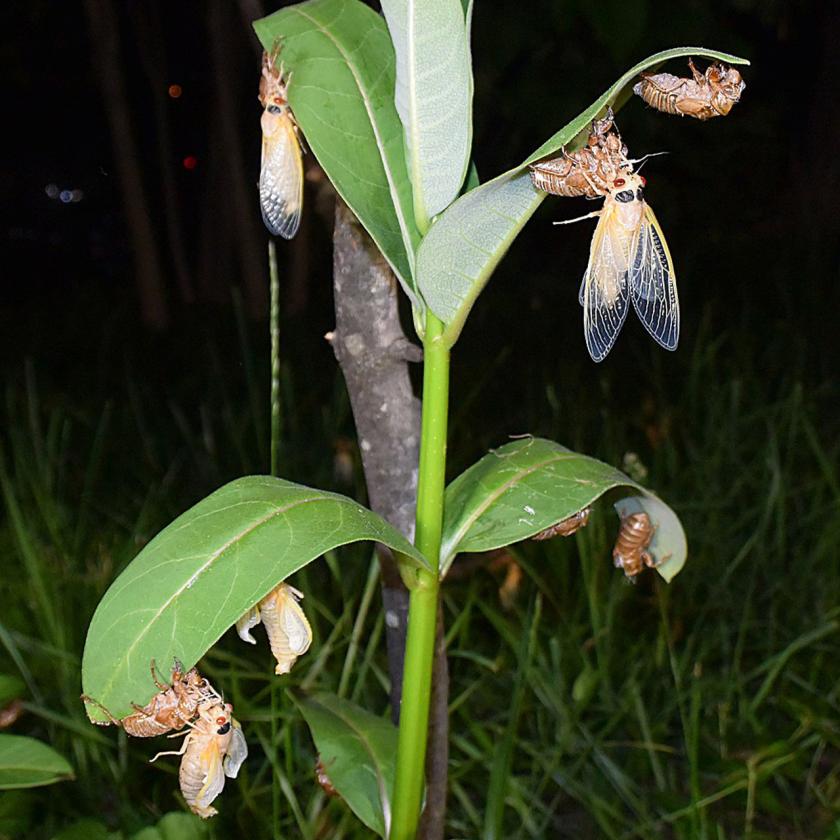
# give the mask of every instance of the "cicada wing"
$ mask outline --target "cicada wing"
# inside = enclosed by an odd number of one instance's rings
[[[258,605],[254,605],[241,618],[236,621],[235,625],[237,633],[242,640],[250,644],[256,644],[256,640],[251,633],[250,630],[261,623],[261,617]]]
[[[646,203],[641,224],[631,259],[630,286],[633,305],[639,317],[649,334],[665,349],[675,350],[679,340],[680,318],[679,305],[675,274],[670,253],[657,220],[651,208]]]
[[[283,630],[288,638],[288,645],[291,652],[298,656],[303,655],[310,647],[312,640],[312,630],[304,612],[298,603],[296,595],[302,597],[301,593],[286,584],[284,589],[278,594],[278,598],[282,598],[282,606],[280,610],[280,616]]]
[[[223,769],[226,776],[235,779],[242,764],[248,755],[248,748],[240,723],[234,719],[231,719],[232,729],[231,740],[223,760]]]
[[[587,349],[595,362],[601,362],[610,351],[627,316],[628,303],[627,271],[629,255],[628,234],[611,208],[606,206],[600,217],[592,240],[589,263],[584,276],[580,295],[584,311],[584,330]]]
[[[261,168],[259,183],[260,203],[264,222],[271,233],[289,239],[293,238],[299,228],[303,198],[303,172],[302,151],[293,122],[288,113],[272,115],[271,134],[264,130]]]

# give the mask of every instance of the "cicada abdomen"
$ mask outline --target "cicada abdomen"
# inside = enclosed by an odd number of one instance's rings
[[[308,621],[298,602],[304,594],[285,583],[281,583],[236,622],[237,632],[244,641],[254,644],[255,640],[249,631],[261,622],[265,626],[271,648],[277,662],[275,674],[285,674],[289,672],[299,656],[303,655],[310,647],[312,640],[312,632]]]
[[[537,541],[547,540],[559,536],[571,536],[579,530],[587,525],[591,512],[591,508],[587,507],[569,517],[560,521],[538,533],[531,538]]]
[[[235,778],[248,753],[245,739],[239,724],[232,716],[232,706],[211,701],[201,705],[197,719],[187,732],[181,750],[158,753],[152,761],[163,755],[182,755],[179,771],[180,789],[187,804],[194,813],[205,819],[218,814],[212,803],[224,789],[225,777]]]
[[[121,719],[116,719],[101,703],[83,694],[82,700],[97,707],[108,717],[108,721],[90,720],[97,725],[115,724],[122,727],[128,735],[135,737],[155,737],[183,727],[195,717],[200,703],[220,700],[220,696],[207,679],[201,676],[195,667],[185,672],[180,662],[175,659],[171,674],[171,685],[161,683],[156,677],[154,660],[151,664],[152,679],[159,691],[145,707],[134,705],[135,712]]]
[[[703,74],[699,72],[690,58],[688,63],[692,74],[692,78],[680,78],[667,73],[651,74],[642,73],[642,80],[632,88],[649,106],[668,114],[692,117],[701,120],[727,115],[739,100],[746,85],[739,72],[722,64],[711,64]]]
[[[655,529],[647,513],[643,512],[637,512],[622,517],[615,545],[612,553],[615,567],[623,569],[627,578],[633,579],[645,568],[654,568],[658,564],[647,550],[653,537]]]
[[[622,172],[632,172],[632,162],[627,157],[627,150],[614,126],[611,110],[604,119],[593,122],[587,145],[571,153],[564,150],[560,156],[530,165],[531,180],[535,187],[551,194],[567,197],[583,196],[593,198],[605,195],[614,179]]]
[[[272,234],[291,239],[298,230],[302,211],[304,178],[302,156],[303,152],[299,136],[299,130],[287,100],[287,82],[275,64],[279,50],[263,54],[259,98],[264,110],[261,118],[262,140],[262,151],[259,184],[259,191],[262,216],[267,228]]]

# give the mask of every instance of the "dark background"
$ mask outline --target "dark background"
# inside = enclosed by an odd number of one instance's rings
[[[699,341],[722,342],[722,352],[754,361],[778,344],[786,349],[774,358],[801,367],[818,381],[831,375],[837,348],[838,190],[838,9],[831,3],[690,2],[665,6],[642,2],[508,4],[482,0],[474,12],[475,160],[485,179],[513,165],[593,99],[629,65],[653,51],[674,45],[701,44],[749,57],[746,93],[730,117],[705,123],[662,116],[632,99],[618,122],[633,155],[666,150],[647,165],[648,192],[674,255],[683,306],[683,344],[674,358],[650,352],[643,331],[630,321],[610,358],[599,369],[589,365],[582,342],[576,293],[593,224],[558,230],[549,221],[578,214],[576,203],[548,200],[517,241],[477,307],[456,353],[456,382],[485,372],[488,349],[507,350],[506,368],[528,373],[488,384],[481,400],[514,405],[545,372],[574,369],[576,376],[632,378],[647,364],[661,365],[677,378]],[[188,366],[196,330],[225,330],[231,325],[231,287],[241,288],[244,312],[263,323],[267,271],[255,189],[259,163],[258,48],[245,19],[266,10],[259,2],[139,3],[92,0],[86,4],[15,3],[4,6],[2,69],[7,94],[2,219],[3,248],[3,366],[11,371],[28,355],[49,375],[64,376],[67,363],[90,365],[90,388],[104,387],[102,364],[129,357],[158,377],[153,364],[174,358]],[[330,381],[334,362],[321,337],[331,325],[329,212],[319,214],[310,188],[303,234],[293,245],[280,244],[288,357],[312,358]],[[151,222],[156,289],[142,293],[136,281],[138,252],[127,223],[126,197],[118,175],[120,158],[138,174],[144,193],[129,198]],[[134,152],[111,132],[101,79],[120,77]],[[102,32],[103,8],[113,16],[119,40],[110,58],[97,57],[90,32]],[[46,195],[47,184],[84,191],[83,201],[67,204]],[[170,83],[183,86],[179,100],[166,95]]]

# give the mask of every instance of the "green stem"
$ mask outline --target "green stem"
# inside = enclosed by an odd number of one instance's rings
[[[424,371],[420,457],[418,483],[415,544],[427,559],[433,571],[422,573],[417,587],[412,590],[410,598],[395,782],[390,840],[413,840],[418,825],[423,787],[438,598],[438,569],[442,526],[445,479],[450,350],[441,339],[443,323],[429,311],[424,342]]]

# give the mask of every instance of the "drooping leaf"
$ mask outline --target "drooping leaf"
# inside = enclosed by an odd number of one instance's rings
[[[455,199],[463,182],[469,160],[472,137],[472,75],[467,23],[461,0],[382,0],[382,6],[396,53],[396,107],[404,129],[406,154],[413,190],[415,216],[421,230],[426,229],[431,217],[439,213]]]
[[[610,489],[623,488],[631,492],[635,504],[648,512],[657,529],[656,538],[650,549],[655,559],[663,564],[656,569],[669,582],[684,564],[686,553],[685,535],[677,517],[661,500],[616,469],[593,458],[576,453],[552,441],[539,438],[526,438],[511,442],[489,453],[455,479],[446,489],[441,560],[442,575],[447,571],[457,553],[485,551],[505,546],[530,537],[589,506]]]
[[[404,155],[402,126],[394,104],[395,63],[394,52],[384,20],[360,0],[311,0],[285,8],[255,22],[253,27],[265,49],[271,51],[279,40],[282,49],[278,60],[288,80],[289,102],[308,145],[340,195],[367,230],[396,273],[415,307],[422,307],[413,277],[414,252],[419,239],[413,211],[411,187]]]
[[[389,720],[375,716],[354,704],[326,692],[296,699],[312,734],[322,767],[332,785],[360,820],[369,828],[384,838],[390,825],[390,805],[394,782],[397,745],[397,729]]]
[[[559,151],[564,146],[573,149],[583,142],[591,122],[615,103],[624,87],[635,80],[639,73],[673,58],[693,55],[716,59],[732,64],[749,64],[744,59],[699,47],[684,47],[656,53],[634,66],[589,107],[552,136],[521,164],[459,198],[436,220],[421,244],[417,254],[416,271],[417,283],[428,306],[447,325],[445,341],[455,343],[472,306],[505,252],[546,195],[532,186],[526,167],[531,163]]]
[[[8,734],[0,734],[0,790],[37,787],[73,778],[73,769],[65,759],[51,747],[33,738]]]
[[[189,668],[254,604],[288,576],[331,549],[363,539],[383,543],[394,550],[410,585],[412,568],[425,567],[425,560],[407,540],[381,517],[348,498],[268,476],[247,476],[224,486],[181,515],[150,542],[113,583],[98,606],[89,628],[83,659],[83,690],[119,718],[131,712],[131,703],[145,704],[156,691],[149,675],[151,659],[167,674],[174,656]],[[105,719],[93,706],[88,706],[89,715]]]

